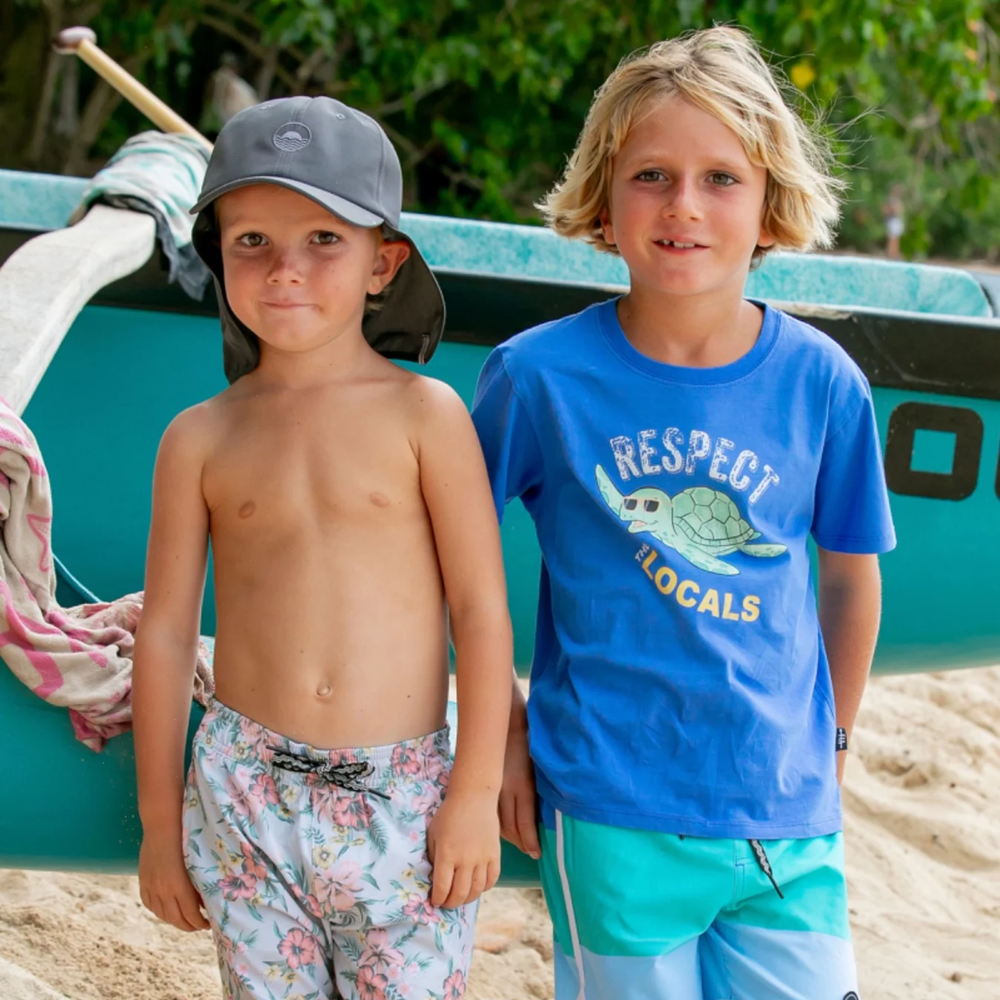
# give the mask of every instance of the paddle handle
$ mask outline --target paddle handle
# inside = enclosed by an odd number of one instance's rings
[[[54,46],[58,52],[76,54],[112,87],[130,102],[162,131],[185,134],[201,142],[210,150],[213,146],[207,139],[101,49],[96,44],[96,36],[90,28],[78,27],[63,30],[56,38]]]

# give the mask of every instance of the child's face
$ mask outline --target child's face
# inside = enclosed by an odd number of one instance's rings
[[[360,330],[367,294],[382,292],[411,252],[406,241],[383,241],[378,230],[349,225],[303,195],[269,183],[241,188],[220,197],[217,207],[227,300],[235,315],[267,345],[295,354],[319,348],[354,327]]]
[[[673,96],[657,102],[634,127],[614,160],[609,207],[600,215],[606,239],[617,246],[630,271],[632,285],[675,295],[708,295],[727,288],[742,291],[755,247],[770,245],[774,240],[761,228],[767,177],[766,169],[751,164],[737,135],[719,120],[680,97]],[[695,245],[677,248],[667,241]]]

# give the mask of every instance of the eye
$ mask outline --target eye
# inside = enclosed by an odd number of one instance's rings
[[[660,505],[659,501],[655,500],[645,500],[643,506],[645,511],[651,513],[656,511]]]
[[[631,511],[636,509],[638,501],[633,498],[627,498],[623,501],[623,505],[625,509]]]
[[[732,174],[721,172],[715,172],[709,175],[710,182],[714,185],[722,187],[728,187],[740,182]]]
[[[319,245],[332,245],[340,241],[340,237],[336,234],[330,231],[319,231],[313,234],[313,241]]]
[[[665,174],[661,171],[657,169],[647,169],[638,173],[635,177],[635,179],[645,183],[654,183],[662,181],[666,179]]]
[[[266,237],[259,233],[251,232],[240,236],[237,241],[241,245],[247,247],[259,247],[264,245],[266,241]]]

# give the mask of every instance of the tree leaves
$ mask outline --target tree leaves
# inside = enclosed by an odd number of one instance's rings
[[[638,0],[613,6],[599,0],[284,0],[65,0],[65,24],[85,9],[103,47],[117,59],[132,58],[143,81],[192,121],[200,120],[206,81],[227,48],[242,56],[246,78],[269,80],[270,97],[288,93],[329,94],[368,111],[387,128],[402,156],[408,208],[506,220],[538,221],[533,204],[556,179],[577,138],[593,92],[629,50],[692,28],[727,22],[748,28],[798,92],[808,115],[813,105],[839,142],[845,175],[851,183],[840,242],[864,248],[884,241],[880,207],[892,183],[902,183],[909,224],[903,246],[912,252],[983,253],[1000,243],[993,206],[1000,202],[996,165],[1000,160],[1000,0]],[[91,156],[106,156],[143,121],[132,109],[120,104],[104,125]],[[43,16],[39,0],[21,0],[18,17]],[[88,70],[81,103],[95,87]],[[959,208],[966,223],[958,227],[954,213]]]

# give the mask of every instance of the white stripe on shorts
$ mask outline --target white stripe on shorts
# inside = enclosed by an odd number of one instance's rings
[[[557,810],[555,814],[556,828],[556,842],[557,862],[567,915],[579,984],[577,1000],[585,1000],[585,984],[583,959],[571,896],[565,861],[563,821],[563,814]]]

